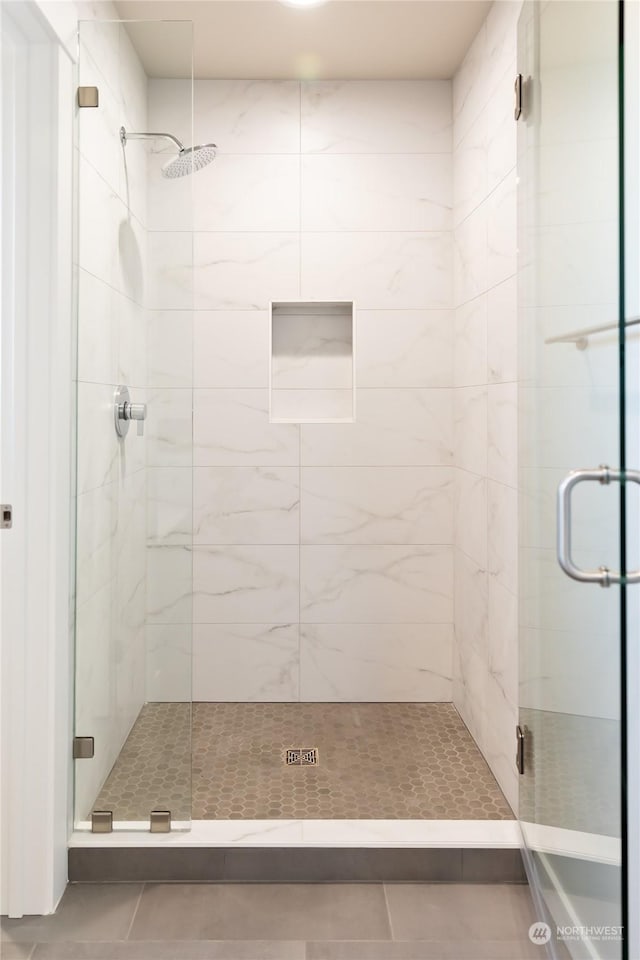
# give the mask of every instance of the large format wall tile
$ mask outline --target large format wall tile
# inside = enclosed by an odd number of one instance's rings
[[[272,623],[297,622],[299,602],[298,591],[299,569],[299,550],[297,546],[240,546],[206,547],[194,547],[194,623]]]
[[[166,153],[151,156],[149,220],[149,230],[187,230],[223,232],[254,231],[297,231],[299,222],[300,161],[297,155],[218,155],[215,162],[198,172],[197,177],[168,181],[160,176],[160,169],[167,159]]]
[[[447,546],[303,546],[300,550],[301,582],[301,618],[304,623],[404,623],[410,622],[445,623],[452,621],[452,549]]]
[[[197,233],[194,238],[195,284],[195,305],[197,309],[265,310],[271,300],[294,300],[299,294],[299,236],[292,233]]]
[[[303,231],[443,231],[451,228],[451,159],[449,154],[395,156],[386,154],[367,156],[357,155],[303,156],[301,222]]]
[[[256,701],[279,702],[297,701],[300,697],[298,624],[229,623],[225,624],[197,624],[194,629],[194,655],[193,700],[198,701]]]
[[[444,389],[421,390],[363,389],[356,394],[356,419],[354,424],[306,424],[301,427],[302,448],[301,453],[302,465],[307,466],[446,465],[452,463],[451,428],[451,391]]]
[[[358,309],[398,309],[449,308],[451,304],[451,261],[450,238],[448,233],[379,233],[356,234],[344,233],[306,233],[302,235],[301,294],[306,298],[324,300],[354,300]]]
[[[449,153],[451,149],[451,82],[396,81],[392,82],[378,81],[328,81],[302,84],[302,122],[301,141],[303,153],[366,153],[370,154],[413,153]]]
[[[243,466],[239,467],[197,467],[194,472],[193,486],[194,490],[193,522],[194,544],[297,544],[299,539],[299,467],[275,467]]]
[[[448,699],[451,695],[453,592],[453,324],[451,82],[277,83],[202,80],[195,83],[195,141],[217,141],[219,158],[191,182],[166,183],[160,175],[164,152],[149,156],[149,307],[149,461],[151,472],[149,519],[150,611],[148,693],[169,695],[172,669],[180,674],[187,639],[181,628],[192,598],[182,589],[194,561],[194,696],[206,699],[319,699],[321,689],[332,699]],[[271,358],[270,301],[355,301],[355,326],[303,330],[298,316],[275,331]],[[150,80],[150,124],[191,142],[184,81]],[[321,636],[301,689],[298,629],[301,601]],[[189,489],[193,468],[193,553],[188,549]],[[297,424],[302,417],[351,419],[356,422]],[[187,398],[193,384],[193,461]],[[195,219],[190,216],[190,188],[194,187]],[[335,650],[328,622],[341,639]],[[273,423],[293,413],[292,423]]]
[[[452,540],[452,504],[453,498],[452,469],[447,467],[304,467],[301,474],[301,543],[314,544],[449,544]]]
[[[226,311],[196,311],[194,315],[194,337],[193,382],[195,388],[267,388],[269,376],[269,311],[248,311],[230,310]]]
[[[301,625],[300,648],[300,694],[302,700],[323,702],[356,700],[363,701],[447,701],[451,699],[452,643],[452,626],[448,624],[305,624]]]
[[[452,385],[453,343],[453,312],[448,310],[356,310],[356,383],[358,388],[412,388],[447,387]]]
[[[291,466],[299,463],[299,426],[291,424],[270,424],[268,417],[268,390],[228,390],[196,390],[194,400],[194,463],[199,466],[263,466],[268,465]]]

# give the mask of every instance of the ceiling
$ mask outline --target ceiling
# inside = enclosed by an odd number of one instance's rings
[[[116,5],[120,17],[135,20],[194,20],[194,71],[197,78],[246,79],[441,79],[452,77],[491,6],[490,0],[330,0],[320,6],[304,9],[294,8],[276,0],[119,0]],[[128,29],[148,76],[173,78],[190,76],[190,44],[176,41],[180,30],[140,23],[130,25]]]

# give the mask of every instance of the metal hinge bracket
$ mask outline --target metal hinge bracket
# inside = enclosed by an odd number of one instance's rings
[[[515,99],[514,108],[514,118],[517,122],[522,115],[523,105],[523,79],[522,74],[518,74],[515,79],[514,88]]]
[[[0,529],[9,529],[12,527],[13,517],[12,504],[0,504]]]
[[[94,833],[110,833],[113,829],[113,815],[112,811],[96,811],[91,812],[91,831]]]
[[[521,776],[525,771],[525,734],[521,726],[517,724],[516,731],[516,738],[517,742],[516,755],[516,764],[518,772]]]
[[[99,91],[97,87],[93,86],[80,86],[77,91],[78,101],[78,105],[81,109],[86,107],[95,108],[99,107]]]
[[[150,812],[150,832],[155,833],[162,833],[171,832],[171,812],[168,810],[155,810]]]
[[[73,741],[73,759],[90,759],[94,757],[95,751],[95,743],[93,737],[82,737],[76,736]]]

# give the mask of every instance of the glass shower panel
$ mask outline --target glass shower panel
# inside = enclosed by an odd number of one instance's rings
[[[524,113],[518,126],[520,279],[519,339],[520,379],[520,724],[525,736],[524,774],[521,778],[520,809],[529,869],[551,930],[538,933],[562,941],[571,958],[622,958],[621,775],[621,668],[623,587],[576,581],[561,570],[556,554],[557,490],[569,471],[608,465],[616,470],[625,468],[620,441],[620,358],[625,329],[620,328],[618,66],[618,4],[609,2],[554,2],[525,4],[519,26],[519,66],[524,78]],[[573,560],[582,569],[621,568],[620,483],[583,482],[574,489],[570,502]]]
[[[188,826],[191,816],[192,459],[192,360],[191,341],[193,254],[191,175],[176,180],[163,176],[163,166],[179,153],[173,138],[141,135],[164,132],[191,144],[193,127],[192,26],[189,22],[138,22],[92,21],[79,24],[79,101],[98,105],[78,107],[76,127],[77,197],[77,530],[75,728],[75,828],[91,829],[92,813],[98,810],[113,828],[149,828],[151,811],[169,811],[173,829]],[[153,49],[171,50],[171,114],[177,129],[157,130],[153,108],[162,92],[164,64],[153,60]]]

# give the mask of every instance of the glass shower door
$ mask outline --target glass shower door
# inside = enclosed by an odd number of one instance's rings
[[[162,165],[177,154],[175,144],[167,138],[140,139],[129,135],[158,131],[154,114],[163,95],[161,78],[156,77],[148,56],[157,45],[172,52],[172,113],[177,127],[166,132],[192,143],[192,24],[185,22],[132,23],[93,21],[80,23],[79,98],[76,127],[77,191],[77,522],[75,740],[75,823],[77,829],[149,829],[153,817],[155,829],[185,828],[191,819],[192,373],[191,340],[192,280],[191,177],[173,180],[162,176]],[[179,231],[169,216],[179,209]]]
[[[561,2],[524,4],[519,27],[519,64],[524,86],[523,114],[518,127],[521,280],[519,312],[520,391],[520,724],[524,739],[524,770],[521,777],[520,810],[529,873],[537,898],[540,923],[529,934],[535,943],[562,942],[556,953],[577,958],[622,958],[624,793],[622,763],[625,730],[622,685],[625,638],[625,587],[615,574],[625,569],[624,524],[625,472],[623,364],[626,335],[622,309],[619,168],[621,144],[619,125],[618,4],[614,2]]]

